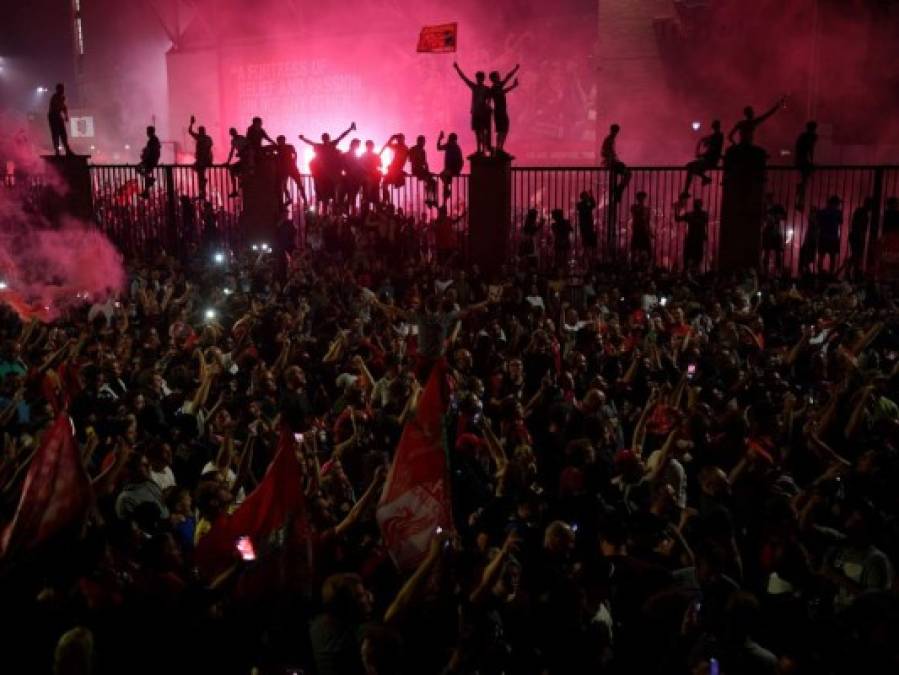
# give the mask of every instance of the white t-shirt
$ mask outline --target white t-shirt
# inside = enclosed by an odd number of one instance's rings
[[[150,479],[163,491],[175,486],[176,486],[176,480],[172,468],[169,466],[165,466],[162,471],[158,472],[151,469],[150,472]]]

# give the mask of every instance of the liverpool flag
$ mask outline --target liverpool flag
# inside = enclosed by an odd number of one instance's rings
[[[79,526],[90,507],[93,498],[90,480],[84,468],[78,446],[74,439],[72,425],[67,415],[63,413],[58,415],[52,426],[44,433],[39,447],[31,461],[24,483],[19,503],[14,516],[0,536],[0,558],[9,556],[32,549],[68,529]]]
[[[448,367],[445,359],[440,359],[433,368],[421,397],[414,417],[406,423],[378,505],[376,516],[386,545],[397,567],[404,571],[415,567],[423,558],[438,527],[448,531],[452,528],[451,511],[444,432],[444,416],[448,406]]]
[[[417,51],[421,53],[446,53],[455,52],[457,47],[458,23],[449,23],[446,24],[424,27],[421,31],[418,43]]]
[[[260,558],[270,557],[295,543],[293,539],[308,538],[308,521],[306,512],[302,470],[296,454],[297,444],[290,430],[285,427],[281,432],[277,451],[265,475],[256,488],[233,513],[222,516],[213,525],[208,534],[199,541],[195,555],[195,562],[203,577],[209,579],[228,569],[238,558],[238,541],[247,537]]]

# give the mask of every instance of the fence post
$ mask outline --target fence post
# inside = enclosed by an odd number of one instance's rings
[[[511,229],[512,211],[512,184],[511,159],[499,157],[475,157],[470,160],[471,172],[469,183],[469,225],[468,248],[471,260],[490,276],[494,275],[506,261],[510,244],[509,237]]]
[[[619,207],[619,203],[614,194],[615,180],[615,170],[610,167],[606,169],[606,196],[606,262],[615,261],[617,257],[617,247],[618,237],[617,226],[618,222],[617,211]]]
[[[871,216],[871,224],[869,230],[868,244],[865,258],[863,271],[867,274],[871,275],[876,274],[876,265],[878,249],[879,230],[881,222],[881,216],[884,206],[884,166],[878,166],[874,168],[873,187],[873,191],[872,196],[874,204]]]
[[[166,249],[172,253],[180,253],[180,247],[177,224],[176,195],[174,179],[173,165],[165,165],[164,169],[165,173],[166,195],[165,209],[166,217]]]

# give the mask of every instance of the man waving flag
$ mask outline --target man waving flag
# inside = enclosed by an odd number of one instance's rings
[[[376,516],[384,539],[391,556],[399,569],[406,570],[414,568],[426,555],[432,538],[439,528],[446,531],[452,530],[452,522],[444,428],[444,416],[448,407],[448,365],[442,357],[435,364],[419,401],[416,414],[405,426],[378,505]]]

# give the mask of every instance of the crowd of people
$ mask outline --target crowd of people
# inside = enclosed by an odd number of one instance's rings
[[[5,614],[4,661],[10,672],[101,673],[316,673],[320,675],[462,673],[888,673],[896,666],[898,613],[894,572],[899,546],[895,481],[899,467],[899,317],[890,287],[864,282],[764,280],[755,275],[673,275],[646,265],[610,267],[589,264],[575,280],[515,258],[493,278],[458,259],[387,258],[382,251],[326,245],[291,257],[279,245],[229,252],[206,244],[176,259],[161,253],[132,260],[128,287],[113,298],[77,309],[46,326],[0,309],[0,398],[2,522],[11,522],[27,480],[30,460],[52,429],[59,409],[69,417],[94,497],[87,517],[36,547],[8,550],[0,562]],[[422,389],[444,362],[450,395],[443,428],[450,476],[453,528],[433,535],[428,554],[411,574],[400,574],[388,555],[372,514],[403,429],[413,419]],[[303,472],[294,488],[306,496],[309,526],[303,540],[316,555],[283,559],[276,547],[237,545],[226,571],[215,579],[198,574],[194,552],[227,513],[252,497],[276,453],[283,429],[299,435],[295,451]]]

